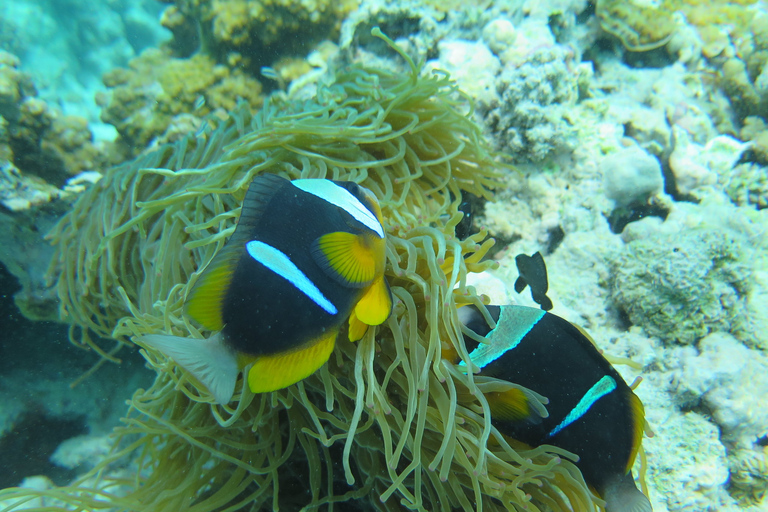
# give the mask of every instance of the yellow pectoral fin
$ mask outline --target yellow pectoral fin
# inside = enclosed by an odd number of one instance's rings
[[[348,232],[333,232],[322,236],[315,241],[312,248],[313,257],[320,267],[332,278],[346,286],[361,287],[368,285],[374,278],[376,270],[376,263],[372,249],[368,247],[363,236],[359,236]]]
[[[258,357],[253,364],[248,374],[248,381],[251,392],[260,393],[275,391],[289,386],[311,375],[323,365],[329,358],[333,350],[338,332],[338,328],[300,349],[267,356]]]
[[[348,336],[349,340],[353,342],[361,339],[364,335],[368,328],[368,325],[359,320],[353,310],[349,318],[349,325]]]
[[[393,303],[390,288],[383,274],[373,283],[356,305],[354,311],[358,320],[368,325],[381,325],[388,317],[391,312]]]
[[[521,421],[531,417],[531,409],[526,395],[521,389],[511,389],[501,392],[491,392],[484,394],[490,407],[492,418],[504,421]]]

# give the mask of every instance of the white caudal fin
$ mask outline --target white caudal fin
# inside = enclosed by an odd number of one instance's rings
[[[619,476],[611,480],[606,487],[603,498],[606,502],[605,508],[606,512],[652,512],[652,507],[650,502],[646,496],[636,487],[633,476],[631,471],[623,476]]]
[[[207,340],[166,335],[147,335],[135,337],[133,340],[141,345],[158,350],[189,372],[203,384],[215,398],[216,403],[225,404],[232,400],[239,370],[235,355],[229,348],[224,345],[221,335],[217,333]]]

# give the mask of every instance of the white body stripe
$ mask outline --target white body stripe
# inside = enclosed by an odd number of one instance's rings
[[[484,337],[489,341],[479,345],[469,355],[472,362],[481,369],[496,360],[510,350],[514,349],[543,316],[547,312],[537,309],[524,307],[502,306],[497,326]],[[462,360],[458,366],[466,372],[466,364]]]
[[[377,218],[365,205],[346,189],[341,187],[329,180],[323,179],[298,179],[291,182],[296,187],[342,209],[348,213],[354,218],[373,231],[381,238],[384,238],[384,230]]]
[[[574,408],[569,413],[563,421],[548,434],[548,437],[552,437],[565,428],[582,417],[598,400],[616,389],[616,381],[611,377],[607,375],[603,377],[588,390]]]
[[[334,315],[338,313],[337,309],[322,293],[308,277],[291,261],[287,255],[275,248],[258,240],[247,242],[245,247],[252,258],[276,274],[288,281],[328,313]]]

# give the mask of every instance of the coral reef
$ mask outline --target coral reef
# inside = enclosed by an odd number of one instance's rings
[[[737,332],[745,328],[741,323],[746,311],[745,297],[749,285],[750,266],[748,261],[745,240],[733,235],[726,236],[718,229],[699,228],[676,234],[662,234],[632,241],[615,261],[613,267],[613,298],[633,324],[640,325],[652,336],[656,336],[668,343],[692,344],[713,331]]]
[[[695,349],[691,347],[681,348],[673,352],[679,368],[675,376],[676,396],[682,408],[691,408],[704,406],[720,429],[722,441],[732,448],[763,450],[757,443],[759,439],[768,434],[768,411],[754,405],[754,398],[768,395],[768,358],[760,353],[753,352],[731,335],[724,332],[715,332],[700,340]]]
[[[157,139],[168,131],[178,131],[175,126],[181,124],[196,130],[205,123],[216,123],[213,118],[203,122],[204,117],[212,113],[224,119],[239,101],[244,101],[256,110],[262,103],[261,84],[238,69],[231,70],[225,66],[216,64],[212,58],[199,53],[187,59],[172,58],[167,52],[151,49],[131,61],[128,68],[117,68],[104,75],[104,82],[110,90],[96,98],[103,109],[102,120],[116,127],[125,150],[131,155],[135,155],[158,143]],[[194,115],[197,119],[190,123],[189,115]]]
[[[676,27],[675,19],[673,14],[674,10],[669,10],[668,2],[662,2],[660,6],[649,2],[613,0],[599,0],[596,4],[595,13],[603,30],[612,34],[620,39],[627,49],[634,51],[645,51],[654,49],[664,45],[669,41]]]
[[[749,26],[754,17],[756,0],[717,0],[713,1],[693,0],[662,0],[658,2],[646,2],[639,0],[622,1],[618,0],[599,0],[596,4],[595,13],[602,29],[618,38],[629,51],[641,52],[655,49],[668,43],[676,31],[682,27],[677,15],[682,15],[683,19],[697,28],[705,47],[710,47],[709,54],[714,57],[718,55],[713,48],[722,48],[724,44],[722,40],[728,37],[717,29],[729,27],[725,33],[737,40],[749,31]]]
[[[481,304],[482,298],[466,285],[467,275],[494,266],[483,258],[493,242],[482,232],[460,241],[453,235],[463,191],[485,197],[499,184],[496,164],[452,82],[440,75],[419,77],[417,67],[410,61],[411,72],[405,75],[354,66],[339,72],[334,85],[317,89],[317,97],[308,101],[272,100],[254,117],[242,106],[201,144],[188,137],[109,172],[97,185],[86,192],[53,234],[59,252],[55,267],[64,314],[85,337],[75,339],[109,356],[87,333],[92,330],[122,340],[132,335],[162,331],[192,336],[203,335],[181,315],[183,298],[196,274],[231,233],[246,186],[257,172],[276,172],[289,177],[326,177],[355,180],[375,192],[381,203],[387,234],[387,275],[396,303],[390,320],[355,344],[340,344],[328,364],[311,377],[278,392],[254,396],[239,382],[235,404],[212,407],[210,396],[173,363],[151,350],[146,356],[159,375],[151,389],[137,391],[120,437],[130,443],[93,469],[101,480],[49,491],[45,495],[78,507],[168,510],[214,510],[240,506],[293,509],[368,497],[366,506],[386,510],[403,506],[418,510],[500,510],[522,507],[532,511],[569,507],[582,511],[596,510],[595,502],[566,454],[552,447],[514,450],[492,426],[481,384],[440,359],[445,343],[466,357],[455,307],[457,303]],[[131,479],[109,471],[131,456],[137,457],[137,474]],[[40,495],[23,489],[0,493],[1,499],[33,499]],[[116,208],[117,197],[131,197]]]
[[[21,58],[24,70],[32,75],[42,99],[51,104],[58,103],[66,114],[82,117],[93,123],[99,140],[107,140],[111,137],[107,127],[98,125],[98,109],[93,100],[94,93],[102,88],[101,75],[115,66],[122,66],[145,48],[154,46],[169,35],[156,21],[160,8],[154,0],[127,1],[123,0],[96,3],[79,0],[63,0],[52,3],[44,0],[13,0],[5,3],[0,13],[0,49],[14,53]]]
[[[94,144],[87,121],[79,117],[65,115],[38,97],[35,87],[29,75],[21,70],[19,59],[14,55],[0,51],[0,202],[3,208],[0,212],[0,230],[5,250],[0,251],[0,262],[18,278],[22,288],[15,296],[17,305],[28,318],[41,319],[55,319],[57,306],[50,286],[43,282],[44,269],[48,266],[53,250],[41,239],[67,206],[58,200],[70,197],[76,181],[85,179],[112,159],[107,147]]]
[[[86,170],[92,170],[99,165],[99,152],[93,144],[86,119],[73,116],[65,116],[39,98],[30,77],[19,69],[20,62],[14,55],[0,51],[0,114],[2,121],[0,144],[6,147],[1,151],[4,158],[10,161],[24,173],[34,175],[56,185],[62,185],[66,178]]]
[[[500,73],[497,84],[499,101],[480,107],[490,119],[484,120],[498,136],[501,142],[501,148],[520,158],[532,161],[540,161],[554,153],[559,153],[572,149],[575,143],[575,133],[565,118],[565,112],[578,99],[579,77],[574,71],[573,53],[561,45],[535,50],[525,59],[524,63],[507,65]]]
[[[644,202],[663,191],[663,177],[661,167],[658,159],[639,147],[633,145],[606,156],[600,163],[600,171],[604,178],[605,195],[620,206],[640,202]]]
[[[174,40],[170,45],[180,56],[188,56],[198,49],[222,63],[236,64],[250,71],[250,75],[257,75],[261,67],[271,65],[281,57],[305,55],[309,47],[327,39],[335,39],[343,18],[357,6],[354,0],[335,1],[317,0],[166,0],[169,4],[162,17],[163,24],[174,33]]]

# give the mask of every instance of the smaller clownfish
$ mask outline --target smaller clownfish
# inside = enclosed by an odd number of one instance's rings
[[[640,400],[611,365],[598,351],[586,333],[562,318],[535,308],[509,305],[486,307],[495,325],[491,325],[474,305],[458,309],[459,318],[466,328],[488,342],[482,344],[465,333],[464,340],[472,364],[480,369],[480,375],[492,377],[519,385],[546,397],[548,416],[539,414],[528,396],[518,389],[484,394],[491,410],[492,423],[502,434],[531,446],[547,444],[565,449],[579,456],[576,466],[580,469],[585,480],[606,503],[605,512],[652,512],[651,504],[645,495],[637,489],[631,470],[641,442],[644,428],[644,409]],[[458,361],[455,352],[444,351],[445,355],[466,372],[467,364]]]
[[[248,366],[247,382],[252,392],[259,393],[282,389],[311,375],[328,360],[346,320],[349,341],[361,339],[369,326],[382,324],[392,310],[392,297],[385,276],[385,235],[378,201],[370,191],[352,182],[311,179],[288,180],[273,174],[262,174],[255,178],[248,189],[234,233],[201,274],[188,295],[184,307],[187,315],[215,334],[206,340],[164,335],[147,335],[134,338],[139,344],[159,350],[195,376],[214,396],[216,403],[228,403],[232,398],[239,373]]]

